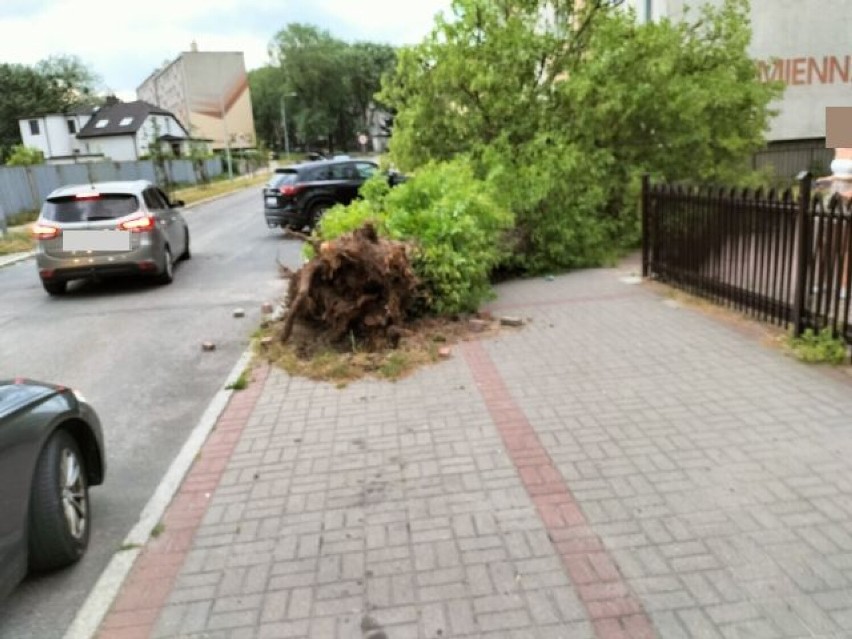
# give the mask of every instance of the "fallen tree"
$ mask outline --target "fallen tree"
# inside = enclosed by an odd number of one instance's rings
[[[419,294],[419,280],[409,262],[409,247],[407,243],[380,238],[372,224],[366,224],[331,241],[322,241],[295,233],[290,234],[310,243],[315,255],[298,270],[290,274],[288,290],[288,309],[278,337],[283,343],[290,339],[295,323],[301,323],[320,333],[331,343],[353,338],[373,349],[386,345],[395,346]]]

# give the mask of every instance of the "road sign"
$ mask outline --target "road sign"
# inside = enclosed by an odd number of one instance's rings
[[[367,135],[363,134],[358,135],[358,140],[359,144],[363,146],[367,144],[368,140],[368,139]]]

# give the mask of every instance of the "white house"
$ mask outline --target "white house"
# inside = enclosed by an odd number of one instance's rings
[[[19,119],[19,128],[24,146],[39,149],[48,161],[60,162],[64,160],[85,159],[93,159],[86,150],[84,144],[77,140],[76,135],[87,123],[97,107],[88,106],[70,110],[65,113],[34,115]]]
[[[36,148],[42,151],[47,162],[53,164],[108,159],[114,161],[133,161],[150,154],[151,145],[158,144],[169,150],[176,158],[190,154],[190,144],[201,144],[209,151],[210,140],[192,138],[172,113],[143,101],[122,102],[111,96],[102,107],[86,107],[64,113],[31,116],[19,119],[19,127],[24,146]]]
[[[113,99],[95,113],[88,122],[77,134],[77,140],[85,146],[87,152],[101,154],[115,161],[136,160],[150,154],[151,148],[154,144],[166,145],[175,157],[187,155],[190,150],[190,142],[200,142],[208,146],[209,140],[194,140],[171,112],[140,100],[125,103]]]

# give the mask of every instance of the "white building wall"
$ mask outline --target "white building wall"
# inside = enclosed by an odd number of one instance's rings
[[[120,136],[112,136],[97,138],[91,138],[86,140],[92,153],[101,153],[110,160],[115,161],[129,161],[137,159],[133,135],[122,135]]]
[[[143,124],[138,130],[136,136],[136,143],[139,155],[141,156],[148,153],[150,144],[155,140],[157,136],[169,135],[180,136],[182,137],[188,134],[172,116],[152,115],[148,116]]]
[[[772,141],[825,138],[825,107],[830,106],[852,106],[852,25],[852,0],[751,0],[751,23],[753,34],[750,53],[756,62],[756,70],[763,80],[782,80],[786,88],[782,98],[772,106],[780,111],[773,120],[767,138]],[[701,4],[721,6],[724,0],[652,0],[652,18],[657,19],[663,16],[679,19],[697,16]],[[628,0],[628,4],[635,8],[640,21],[645,20],[646,0]]]
[[[185,67],[183,58],[179,57],[164,69],[151,75],[137,90],[137,98],[145,101],[174,113],[184,126],[189,130],[191,118],[186,93]]]
[[[49,147],[48,140],[46,133],[45,118],[40,117],[23,120],[19,120],[19,129],[21,136],[23,146],[38,149],[47,157],[51,155]],[[35,120],[38,122],[39,132],[35,135],[30,132],[30,120]]]
[[[51,115],[45,117],[45,127],[51,151],[50,157],[63,156],[67,156],[72,154],[72,135],[68,132],[67,117],[64,115]]]
[[[75,133],[69,133],[68,120],[76,122],[76,132],[79,132],[89,119],[90,115],[75,115],[53,114],[36,118],[30,118],[39,121],[39,135],[33,135],[30,131],[29,119],[18,121],[23,145],[41,150],[47,160],[54,157],[71,156],[76,152],[85,154],[85,148],[83,143],[77,140]]]

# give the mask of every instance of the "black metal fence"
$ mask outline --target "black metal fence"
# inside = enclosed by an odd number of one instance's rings
[[[651,183],[647,177],[643,180],[642,209],[643,241],[643,276],[656,278],[752,315],[761,320],[792,327],[797,335],[809,327],[818,331],[827,328],[852,344],[852,317],[849,310],[852,297],[852,207],[837,196],[812,195],[812,176],[808,173],[799,175],[796,193],[790,188],[782,192],[729,189],[704,189]]]

